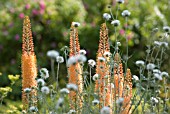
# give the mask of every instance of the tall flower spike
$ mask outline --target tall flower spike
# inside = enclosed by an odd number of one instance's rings
[[[71,99],[70,105],[72,109],[75,109],[75,106],[78,105],[81,107],[82,107],[82,98],[83,100],[82,96],[80,96],[83,91],[83,85],[82,70],[81,65],[78,63],[74,64],[76,65],[72,65],[68,68],[69,78],[69,83],[72,83],[77,85],[78,86],[78,90],[77,92],[73,91],[72,90],[69,94],[70,101]],[[78,31],[77,28],[72,25],[71,27],[70,34],[70,57],[79,54],[80,48],[78,35]]]
[[[99,74],[100,79],[96,80],[95,85],[95,92],[98,93],[99,93],[100,97],[100,103],[106,106],[108,106],[109,105],[111,100],[110,101],[111,97],[110,99],[111,95],[110,97],[110,91],[108,87],[110,76],[109,69],[109,65],[106,63],[109,61],[109,57],[104,56],[105,51],[110,53],[110,51],[109,40],[107,27],[105,23],[104,22],[101,26],[100,31],[100,35],[99,46],[97,55],[97,59],[96,62],[97,60],[96,70],[96,74]],[[104,57],[106,61],[101,62],[99,59],[100,57]],[[107,74],[108,78],[104,78]],[[102,97],[103,95],[107,97],[104,98]],[[104,91],[104,89],[106,89],[109,91]]]
[[[22,56],[21,60],[22,72],[22,95],[23,109],[26,109],[29,104],[29,100],[33,100],[31,101],[36,104],[36,92],[37,91],[33,90],[29,93],[30,94],[27,93],[23,90],[26,88],[30,88],[38,86],[37,85],[35,78],[37,77],[37,72],[36,57],[34,53],[34,48],[32,35],[31,28],[30,20],[28,16],[27,15],[24,19],[23,26],[22,44]],[[29,97],[29,99],[28,100],[28,96],[29,95]],[[30,104],[33,105],[35,104]],[[27,94],[28,94],[28,95],[25,95]]]

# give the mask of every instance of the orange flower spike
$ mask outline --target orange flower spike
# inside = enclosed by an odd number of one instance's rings
[[[35,78],[37,77],[37,72],[36,57],[34,53],[34,48],[32,34],[31,30],[31,26],[30,21],[28,16],[27,15],[24,19],[23,26],[22,45],[22,59],[21,57],[22,71],[22,101],[25,109],[27,104],[28,106],[28,100],[26,96],[26,93],[24,91],[25,88],[29,88],[36,87],[37,85]],[[32,97],[36,96],[36,91],[34,90],[32,90],[30,94],[30,98],[34,98]],[[36,100],[35,101],[36,103]]]
[[[69,83],[76,84],[78,87],[78,94],[80,95],[83,91],[83,81],[82,74],[81,65],[78,63],[74,64],[76,65],[71,65],[68,69],[69,73],[68,71],[69,75]],[[70,57],[73,56],[77,55],[79,53],[80,49],[78,34],[78,32],[77,28],[73,26],[73,22],[72,25],[70,29]],[[75,91],[71,91],[69,94],[69,96],[72,101],[72,103],[76,103],[74,102],[79,103],[75,105],[79,105],[81,108],[82,104],[82,98],[81,96],[77,96],[76,92]],[[72,104],[70,105],[73,110],[76,107]]]

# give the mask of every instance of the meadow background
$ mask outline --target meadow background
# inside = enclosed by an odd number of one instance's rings
[[[79,36],[81,48],[87,50],[87,58],[91,58],[95,60],[99,39],[99,34],[100,26],[104,21],[103,17],[103,13],[107,12],[109,13],[108,5],[111,5],[113,13],[115,13],[117,8],[116,4],[116,0],[0,0],[0,87],[4,87],[10,85],[10,81],[7,76],[10,74],[17,75],[15,74],[21,75],[21,57],[22,29],[24,16],[27,15],[29,16],[31,21],[34,41],[35,51],[37,58],[38,69],[45,67],[50,71],[50,59],[46,55],[48,50],[55,50],[60,51],[61,48],[66,45],[69,46],[69,36],[70,26],[72,21],[80,22],[82,24],[79,28]],[[128,62],[129,67],[131,70],[132,74],[136,74],[137,70],[135,65],[135,61],[141,59],[145,59],[145,54],[146,46],[149,42],[157,39],[151,35],[151,31],[155,28],[159,28],[161,32],[164,25],[170,25],[170,0],[126,0],[124,5],[120,5],[120,13],[127,8],[131,13],[128,22],[128,32],[127,36],[129,40],[129,54],[131,57]],[[13,106],[5,106],[9,108],[13,107],[14,108],[17,104],[21,104],[21,77],[12,87],[12,92],[10,92],[5,100],[4,99],[3,105],[10,104]],[[119,28],[119,40],[122,44],[121,48],[122,58],[125,57],[126,47],[124,35],[124,30],[126,25],[124,24],[125,20],[121,16],[119,13],[121,24]],[[64,86],[67,81],[65,69],[66,69],[65,65],[61,65],[59,79],[61,87]],[[170,74],[170,60],[167,55],[170,55],[169,49],[164,57],[164,63],[161,70],[165,70]],[[112,26],[108,25],[109,29],[109,35],[111,40],[114,41],[115,40],[113,32],[114,30]],[[157,38],[162,37],[158,34]],[[62,51],[59,55],[63,55]],[[170,39],[167,40],[170,42]]]

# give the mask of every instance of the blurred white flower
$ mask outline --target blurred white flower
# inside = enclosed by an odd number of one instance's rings
[[[41,92],[45,94],[49,94],[50,90],[47,86],[44,86],[41,88]]]
[[[110,114],[110,110],[111,110],[109,107],[105,106],[101,109],[100,113],[103,114]]]
[[[80,25],[80,23],[78,22],[72,22],[72,25],[75,27],[79,27]]]
[[[65,94],[69,94],[71,92],[66,88],[64,88],[60,90],[60,93]]]
[[[101,62],[105,62],[105,58],[103,57],[98,57],[98,60]]]
[[[142,67],[145,65],[145,62],[141,60],[137,60],[139,61],[135,61],[137,62],[135,63],[137,66]]]
[[[58,56],[57,55],[56,60],[58,63],[63,63],[64,62],[64,58],[62,56]]]
[[[58,108],[63,106],[64,98],[59,98],[57,102],[56,109],[58,109]]]
[[[29,109],[30,112],[38,112],[38,108],[34,106],[31,106]]]
[[[162,76],[168,77],[170,75],[166,72],[162,72],[161,75]]]
[[[27,93],[31,92],[32,89],[30,88],[26,88],[25,87],[24,92]]]
[[[166,42],[161,42],[161,46],[166,47],[164,48],[168,48],[168,43]]]
[[[76,84],[69,83],[69,85],[68,83],[66,87],[71,90],[76,91],[78,90],[78,88]]]
[[[104,12],[103,17],[105,20],[110,20],[111,19],[111,15],[107,13],[105,13]]]
[[[104,52],[104,56],[106,57],[110,57],[111,55],[111,53],[109,52]]]
[[[45,81],[42,79],[38,79],[37,82],[38,85],[43,86],[45,85]]]
[[[99,76],[99,74],[95,74],[93,77],[93,79],[94,81],[98,80]]]
[[[160,46],[162,45],[161,42],[158,41],[154,41],[154,45],[159,47]]]
[[[159,80],[162,80],[162,76],[160,74],[156,73],[152,74],[155,75],[153,76]]]
[[[76,56],[72,56],[68,59],[67,66],[75,65],[77,61],[75,57]]]
[[[41,68],[40,71],[40,75],[43,79],[47,79],[49,77],[49,73],[47,69],[45,68]]]
[[[153,97],[151,97],[151,101],[156,104],[159,102],[158,99],[157,99]]]
[[[119,42],[117,42],[117,46],[121,46],[121,43]]]
[[[78,62],[86,62],[87,59],[86,56],[79,54],[81,55],[76,55],[75,57]]]
[[[138,76],[135,75],[134,74],[132,79],[136,81],[140,80],[139,79]]]
[[[155,64],[151,63],[149,63],[148,65],[147,63],[146,69],[149,70],[153,70],[155,68]]]
[[[76,113],[76,111],[72,109],[66,114],[72,114]]]
[[[127,11],[129,10],[124,10],[122,13],[123,18],[124,17],[127,17],[131,15],[131,12]]]
[[[97,64],[96,63],[93,59],[89,59],[88,62],[88,66],[89,64],[92,68],[93,67]]]
[[[111,87],[112,89],[115,88],[114,83],[111,83]]]
[[[114,20],[110,23],[115,26],[119,26],[120,25],[120,21],[118,20]]]
[[[80,50],[79,53],[83,55],[86,55],[86,51],[84,50]]]
[[[153,69],[153,73],[156,73],[161,74],[161,71],[158,69]]]
[[[124,0],[117,0],[118,3],[123,4],[124,2]]]
[[[58,56],[59,56],[59,55],[58,51],[54,50],[51,50],[47,52],[47,56],[54,59]]]
[[[164,26],[163,29],[165,32],[170,32],[170,27],[168,26]]]
[[[99,104],[99,100],[95,99],[92,101],[92,105],[96,105]]]
[[[121,106],[123,104],[124,98],[120,97],[120,98],[116,100],[116,103]]]

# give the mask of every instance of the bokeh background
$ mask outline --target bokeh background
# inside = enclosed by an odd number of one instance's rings
[[[8,86],[10,82],[7,76],[10,74],[17,74],[21,75],[21,54],[22,32],[22,28],[24,16],[27,15],[30,17],[31,21],[34,41],[35,47],[35,51],[37,58],[38,69],[44,67],[50,70],[50,59],[46,56],[47,50],[56,50],[60,52],[60,56],[64,54],[59,50],[65,45],[69,46],[69,36],[70,26],[72,21],[80,22],[81,26],[79,28],[79,36],[81,48],[87,50],[87,58],[95,59],[96,54],[98,46],[100,25],[105,22],[102,16],[104,12],[109,13],[108,5],[112,5],[112,12],[115,16],[117,7],[116,0],[0,0],[0,74],[1,72],[0,81],[0,86],[3,87]],[[153,37],[151,36],[151,32],[156,26],[162,32],[163,26],[170,25],[170,0],[125,0],[125,4],[121,5],[119,13],[118,18],[121,22],[121,25],[118,29],[119,36],[117,37],[122,44],[120,52],[122,53],[122,58],[124,58],[126,53],[126,47],[124,35],[124,30],[126,25],[124,19],[121,15],[121,12],[126,9],[127,9],[132,13],[128,21],[128,34],[127,36],[129,40],[129,52],[131,57],[128,63],[134,75],[137,71],[135,64],[134,64],[136,60],[145,58],[145,54],[146,46],[151,39],[155,40],[161,36]],[[21,97],[21,77],[13,87],[13,91],[8,95],[8,99],[15,101],[19,101]],[[166,55],[164,56],[166,64],[164,64],[161,70],[164,70],[170,73],[170,60],[168,57],[170,51],[168,50]],[[67,68],[63,64],[60,71],[60,83],[63,84],[67,82],[65,70]],[[114,28],[107,22],[109,30],[109,36],[113,44],[114,42]]]

